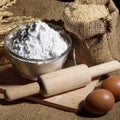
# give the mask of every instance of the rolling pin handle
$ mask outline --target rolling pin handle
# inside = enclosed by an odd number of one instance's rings
[[[4,99],[8,101],[10,101],[18,99],[32,95],[39,93],[40,93],[40,86],[38,82],[36,82],[29,84],[20,86],[18,87],[10,88],[5,91],[4,95]]]
[[[89,67],[89,70],[91,74],[92,78],[102,75],[115,71],[120,69],[120,65],[119,61],[114,60],[109,62],[104,63],[91,67]]]

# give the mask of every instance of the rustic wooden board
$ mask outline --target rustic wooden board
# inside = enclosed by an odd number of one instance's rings
[[[80,89],[75,90],[73,91],[67,92],[63,94],[58,95],[48,98],[43,98],[39,95],[32,96],[28,97],[28,99],[36,102],[44,104],[55,107],[61,109],[73,112],[75,112],[79,109],[80,105],[80,104],[90,92],[92,92],[97,84],[98,84],[98,80],[95,80],[93,81],[87,85],[87,86]]]
[[[80,104],[91,91],[93,91],[96,86],[99,82],[97,79],[95,80],[90,83],[85,87],[62,94],[47,98],[44,98],[39,94],[27,97],[26,99],[32,100],[32,101],[46,105],[58,108],[59,109],[61,109],[74,112],[78,110],[80,106]],[[2,92],[7,89],[11,87],[15,87],[31,83],[32,82],[34,81],[27,80],[23,78],[18,76],[13,69],[11,65],[3,65],[5,66],[0,66],[0,91]]]

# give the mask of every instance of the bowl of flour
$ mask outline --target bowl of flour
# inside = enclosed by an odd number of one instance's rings
[[[39,76],[39,75],[54,71],[62,68],[63,65],[71,48],[72,44],[72,41],[70,35],[65,30],[57,28],[57,26],[55,29],[55,26],[49,25],[46,23],[38,20],[33,23],[30,23],[26,25],[18,27],[13,30],[5,37],[4,44],[5,48],[9,55],[11,59],[11,62],[16,71],[22,76],[29,79],[36,80]]]

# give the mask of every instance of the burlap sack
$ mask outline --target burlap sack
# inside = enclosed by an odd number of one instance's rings
[[[65,7],[63,14],[65,28],[74,36],[73,43],[73,49],[75,49],[76,60],[78,64],[80,63],[84,63],[88,65],[89,66],[105,62],[113,60],[120,60],[119,47],[119,41],[117,31],[117,23],[119,15],[119,12],[117,8],[112,0],[76,0],[75,2],[67,4]],[[73,5],[74,7],[74,4],[101,4],[106,6],[107,7],[109,11],[109,15],[106,17],[94,21],[88,22],[82,22],[75,20],[68,15],[70,14],[66,13],[66,9],[69,7],[71,7],[70,9],[74,10],[76,8],[72,8]],[[72,3],[72,6],[71,5]]]

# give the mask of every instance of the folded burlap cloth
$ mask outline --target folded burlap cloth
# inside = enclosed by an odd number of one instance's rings
[[[117,28],[119,13],[118,9],[117,8],[112,0],[77,0],[74,2],[70,3],[65,6],[63,14],[65,28],[70,32],[71,32],[72,36],[74,36],[73,41],[73,49],[75,49],[76,60],[78,64],[80,63],[84,63],[88,65],[89,66],[98,64],[109,61],[114,60],[120,60],[119,43],[118,33]],[[76,8],[80,6],[81,5],[103,5],[108,9],[109,13],[107,16],[91,21],[88,20],[88,22],[86,21],[80,20],[79,17],[81,13],[79,12],[74,15],[75,10],[79,8]],[[116,74],[116,75],[120,75],[118,71]]]

